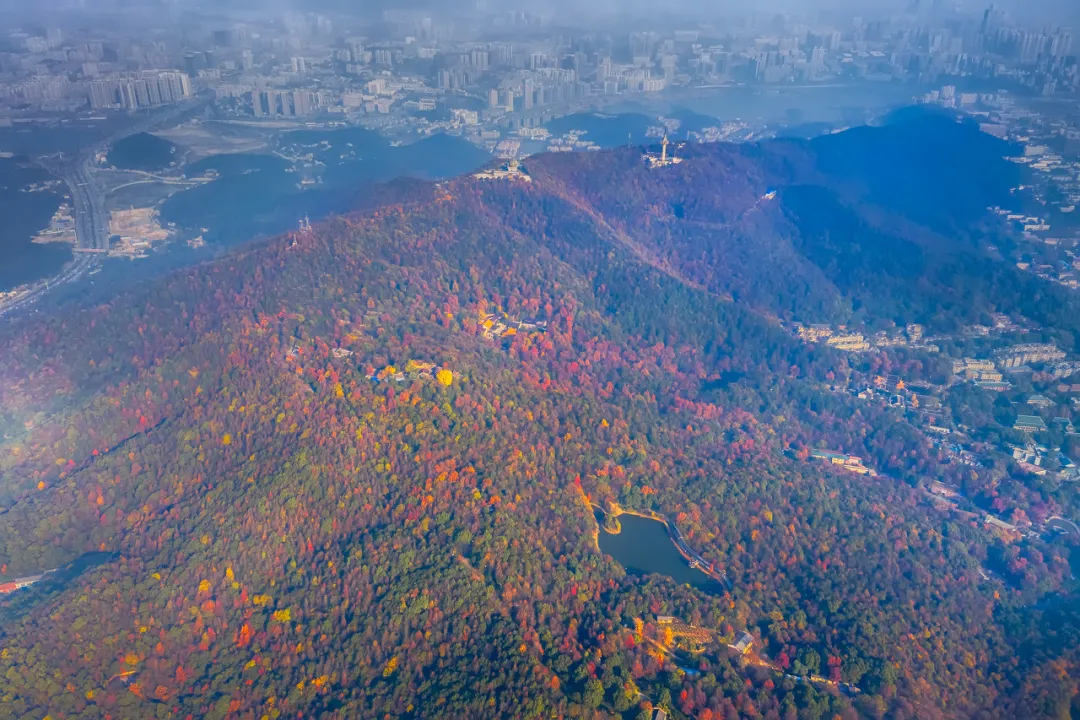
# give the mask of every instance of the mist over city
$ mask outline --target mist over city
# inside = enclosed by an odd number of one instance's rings
[[[1074,0],[511,0],[0,0],[0,719],[556,718],[598,720],[1080,718],[1080,4]]]

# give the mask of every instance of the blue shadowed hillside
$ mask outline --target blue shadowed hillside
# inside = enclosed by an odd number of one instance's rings
[[[155,171],[164,169],[174,162],[178,146],[162,138],[148,133],[137,133],[117,141],[108,154],[108,162],[116,168],[128,170]]]
[[[1004,158],[1017,150],[1010,144],[981,132],[974,121],[962,121],[945,112],[913,106],[891,113],[880,127],[867,126],[816,138],[810,142],[820,170],[843,186],[854,189],[867,201],[903,213],[911,219],[946,231],[981,216],[990,205],[1006,206],[1010,201],[1010,190],[1020,183],[1020,168]]]

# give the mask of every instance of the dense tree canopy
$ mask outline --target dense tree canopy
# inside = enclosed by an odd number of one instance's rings
[[[825,147],[786,144],[695,148],[680,166],[649,172],[631,150],[533,160],[530,184],[453,180],[426,197],[333,219],[308,234],[282,238],[127,293],[110,303],[6,328],[0,368],[5,440],[0,445],[0,570],[5,580],[107,552],[73,579],[11,594],[0,606],[0,702],[16,718],[197,717],[638,717],[658,703],[677,717],[1062,717],[1076,707],[1076,630],[1068,546],[1017,548],[931,508],[921,487],[928,478],[964,479],[899,417],[822,389],[852,371],[849,360],[826,348],[804,345],[781,329],[777,317],[837,321],[858,312],[927,321],[918,305],[940,307],[898,278],[869,310],[857,269],[824,258],[824,232],[804,218],[813,193],[830,192]],[[630,576],[595,547],[596,524],[582,497],[665,514],[707,559],[727,571],[731,589],[706,592],[656,577]],[[859,685],[857,698],[790,679],[715,646],[683,668],[652,645],[655,615],[674,615],[730,639],[748,628],[775,665]],[[823,445],[860,455],[884,474],[875,478],[836,473],[806,461],[807,449]],[[843,204],[885,256],[889,222],[862,206],[873,196]],[[491,313],[529,322],[494,337],[483,321]],[[919,221],[920,242],[931,242],[937,216]],[[1004,579],[982,577],[989,565],[1006,569]],[[856,242],[836,226],[828,242]]]

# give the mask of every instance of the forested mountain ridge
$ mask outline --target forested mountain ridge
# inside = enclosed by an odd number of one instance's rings
[[[978,569],[1001,548],[977,529],[927,510],[918,483],[946,472],[923,437],[892,415],[821,390],[850,371],[846,358],[791,338],[776,319],[841,320],[855,316],[949,323],[1014,300],[1029,280],[997,268],[993,287],[975,274],[989,262],[966,238],[1002,187],[985,187],[956,216],[921,208],[918,182],[895,201],[864,166],[844,166],[840,135],[815,141],[685,147],[677,166],[648,170],[635,149],[529,159],[530,183],[458,178],[401,202],[330,220],[310,234],[278,239],[131,291],[106,305],[3,328],[0,375],[6,438],[0,448],[0,568],[8,578],[56,567],[94,550],[115,556],[62,587],[6,600],[0,633],[0,703],[14,717],[614,717],[660,702],[677,717],[1046,717],[1076,709],[1075,621],[1052,599],[1072,588],[1067,557],[1017,557],[1008,587],[984,583]],[[694,547],[728,573],[733,589],[712,594],[628,575],[597,550],[582,495],[671,516]],[[705,655],[693,675],[656,656],[632,620],[670,613],[729,636],[749,627],[777,663],[858,684],[864,691],[856,700],[748,667],[722,652]],[[941,132],[949,143],[984,136],[947,118],[900,118],[897,125],[853,131],[863,152],[872,153],[874,135],[891,146]],[[803,461],[806,449],[821,444],[861,455],[893,478],[838,475]],[[487,314],[538,321],[536,327],[491,339]],[[425,376],[426,362],[450,370],[449,383]],[[992,169],[1003,148],[977,154]],[[946,288],[930,281],[959,273]]]

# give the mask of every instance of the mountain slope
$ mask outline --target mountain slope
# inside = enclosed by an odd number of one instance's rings
[[[1068,618],[1053,645],[1035,646],[1041,612],[1025,607],[1034,591],[987,586],[978,573],[993,548],[982,533],[929,511],[916,484],[922,476],[951,477],[924,438],[889,414],[822,389],[850,371],[843,357],[796,342],[774,318],[827,319],[878,307],[938,290],[906,287],[903,247],[884,228],[865,246],[840,223],[882,228],[904,208],[853,191],[870,183],[834,180],[812,143],[782,142],[764,146],[687,148],[681,165],[649,172],[631,150],[530,159],[531,183],[486,182],[466,177],[426,190],[432,194],[334,219],[305,236],[281,238],[131,291],[110,304],[4,329],[0,374],[6,438],[0,448],[0,566],[10,578],[62,565],[93,551],[114,554],[65,585],[46,585],[2,604],[4,700],[17,717],[443,717],[633,717],[659,701],[676,717],[839,716],[1040,716],[1069,708],[1076,657]],[[595,547],[595,520],[582,497],[673,517],[687,542],[728,575],[731,589],[707,593],[657,577],[631,577]],[[776,667],[837,677],[864,689],[857,699],[787,680],[714,646],[688,674],[656,651],[657,626],[634,626],[657,615],[675,615],[729,638],[747,628]],[[798,459],[807,447],[840,446],[904,481],[835,474]],[[1046,589],[1067,587],[1067,558],[1031,556],[1024,563]],[[484,330],[488,312],[547,324],[494,340]],[[923,246],[951,259],[976,249],[942,247],[925,217],[906,216]],[[900,279],[880,303],[859,282],[861,271]],[[444,383],[418,372],[426,362],[452,371]],[[830,251],[829,241],[865,250],[866,258]],[[998,303],[1000,291],[970,283]]]

